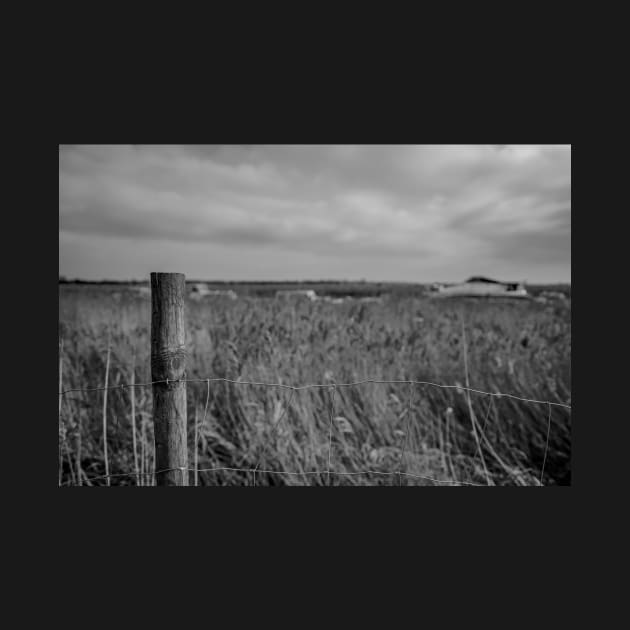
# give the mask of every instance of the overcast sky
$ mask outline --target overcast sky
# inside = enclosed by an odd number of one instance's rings
[[[571,146],[451,145],[425,146],[348,145],[100,146],[59,146],[59,274],[88,279],[147,279],[151,271],[181,272],[191,279],[335,279],[426,282],[462,280],[471,275],[485,275],[507,281],[570,282],[571,254]]]

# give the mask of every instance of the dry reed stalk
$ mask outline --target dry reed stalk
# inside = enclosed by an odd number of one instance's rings
[[[412,383],[409,383],[408,394],[408,402],[406,423],[406,427],[399,465],[399,486],[402,486],[402,476],[401,474],[404,461],[405,452],[407,448],[409,437],[410,418],[412,410],[412,400],[413,394]]]
[[[62,434],[64,451],[65,451],[65,456],[67,460],[72,485],[77,485],[74,468],[72,460],[71,451],[68,443],[68,439],[67,432],[64,425]],[[63,467],[63,458],[62,460],[62,469]]]
[[[500,465],[510,477],[516,481],[517,485],[527,485],[518,474],[514,474],[514,470],[507,466],[503,460],[499,456],[484,433],[480,435],[486,443],[488,450],[495,458]],[[494,399],[491,399],[493,409],[495,413],[494,417],[495,419],[495,425],[498,429],[508,449],[510,448],[509,442],[501,429],[501,424],[500,420]]]
[[[198,486],[198,408],[195,404],[194,437],[194,487]]]
[[[109,372],[111,348],[110,342],[111,336],[111,327],[108,331],[107,354],[104,390],[103,405],[103,443],[105,467],[106,481],[107,486],[110,486],[109,469],[107,442],[107,418],[106,414],[107,410],[107,404]]]
[[[93,485],[87,475],[83,469],[81,469],[81,474],[83,478],[88,486],[92,486]]]
[[[461,316],[462,332],[462,338],[464,358],[466,394],[467,404],[472,425],[473,433],[482,464],[487,483],[487,485],[494,485],[488,472],[476,428],[476,418],[472,406],[469,388],[470,388],[468,364],[467,359],[467,346],[465,330],[464,317],[462,312]]]
[[[63,337],[60,341],[59,354],[59,392],[63,391],[62,390],[62,373],[63,365],[62,361],[63,345]],[[62,451],[61,440],[59,442],[59,485],[61,486],[62,481],[63,467]],[[59,394],[59,424],[61,425],[61,416],[62,400],[63,396]],[[61,430],[61,426],[59,427]]]
[[[494,449],[485,434],[482,434],[482,437],[486,444],[489,451],[494,457],[500,465],[511,478],[515,479],[518,484],[520,481],[520,485],[527,485],[522,483],[522,481],[519,476],[514,474],[514,471],[507,466],[499,456]]]
[[[210,381],[208,378],[206,382],[207,388],[207,392],[203,418],[202,421],[202,426],[205,427],[210,395]],[[195,445],[195,485],[198,485],[198,445],[196,440]]]
[[[445,427],[444,440],[444,445],[446,460],[448,463],[448,471],[450,476],[456,481],[458,481],[455,472],[455,468],[453,464],[449,439],[450,438],[449,429],[449,423],[451,414],[446,413]]]
[[[337,387],[333,385],[333,387],[330,399],[330,413],[329,436],[328,461],[327,472],[327,485],[331,486],[330,477],[331,456],[332,452],[332,432],[334,412],[335,398],[336,391]]]
[[[547,456],[549,440],[550,429],[551,421],[551,405],[548,404],[548,409],[549,413],[548,418],[548,423],[546,443],[545,452],[541,471],[540,480],[540,485],[543,486],[543,478],[545,465]]]
[[[82,413],[80,409],[77,416],[77,427],[76,450],[76,459],[75,457],[78,485],[82,486],[81,452],[82,446]]]
[[[442,418],[439,414],[437,415],[438,425],[436,430],[437,434],[439,447],[441,458],[443,470],[449,475],[449,469],[446,461],[445,448],[445,440],[443,435],[442,426]]]
[[[69,447],[68,446],[67,441],[64,437],[64,443],[67,460],[71,478],[72,485],[77,485],[76,476],[75,478],[74,468],[72,464],[72,461]]]
[[[150,455],[152,464],[151,471],[152,469],[151,486],[157,486],[157,481],[155,473],[156,471],[156,456],[155,441],[155,437],[152,441],[152,447],[150,450]]]
[[[146,485],[145,473],[147,469],[146,464],[146,450],[145,446],[146,442],[146,426],[144,414],[141,414],[141,443],[140,466],[141,468],[140,485]]]
[[[132,434],[134,465],[134,470],[136,474],[136,485],[140,484],[139,468],[137,454],[136,427],[135,398],[135,347],[132,352],[132,363],[130,387],[131,401],[131,412]]]

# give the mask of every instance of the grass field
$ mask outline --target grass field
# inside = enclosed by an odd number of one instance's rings
[[[571,411],[567,408],[422,385],[369,383],[350,387],[293,390],[212,382],[205,423],[206,383],[188,383],[189,463],[192,468],[197,451],[198,467],[257,468],[260,472],[199,472],[198,485],[443,485],[447,482],[504,485],[539,485],[546,448],[550,410],[551,415],[543,485],[568,485],[571,481]],[[341,304],[272,299],[276,284],[225,285],[217,283],[216,288],[233,288],[239,295],[238,301],[217,296],[187,303],[188,378],[217,378],[297,385],[375,380],[412,380],[466,386],[489,392],[501,392],[525,398],[571,404],[571,299],[553,299],[544,304],[533,301],[431,301],[418,285],[326,284],[304,286],[329,295],[383,295],[382,302],[345,301]],[[108,385],[150,381],[150,299],[131,286],[59,284],[60,389],[102,387],[107,375]],[[151,414],[151,387],[136,387],[102,392],[72,392],[60,397],[60,483],[104,485],[106,480],[88,480],[104,474],[103,412],[105,401],[109,473],[114,474],[153,471],[153,440]],[[134,476],[112,477],[111,485],[136,485]],[[381,474],[401,470],[419,477]],[[327,476],[330,444],[330,470],[339,473],[361,473]],[[139,480],[150,485],[150,474]]]

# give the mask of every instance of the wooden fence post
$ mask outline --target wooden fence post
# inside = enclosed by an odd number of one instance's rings
[[[188,471],[183,469],[188,468],[187,445],[187,420],[186,383],[180,381],[186,378],[185,321],[185,275],[176,273],[151,273],[152,318],[151,323],[151,361],[152,381],[168,381],[153,384],[153,410],[155,445],[155,470],[176,469],[156,474],[156,485],[188,486]]]

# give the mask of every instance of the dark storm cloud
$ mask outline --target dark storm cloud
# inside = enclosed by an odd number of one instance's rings
[[[223,145],[212,146],[77,146],[60,147],[59,162],[60,231],[69,236],[133,239],[136,247],[157,247],[153,242],[231,245],[249,255],[259,249],[287,252],[287,262],[315,254],[345,258],[372,256],[382,265],[404,257],[421,260],[437,269],[466,267],[466,261],[481,255],[500,260],[508,256],[535,264],[542,259],[570,265],[570,210],[571,204],[570,147],[530,146],[298,146]],[[184,262],[187,249],[184,245],[180,253]]]

